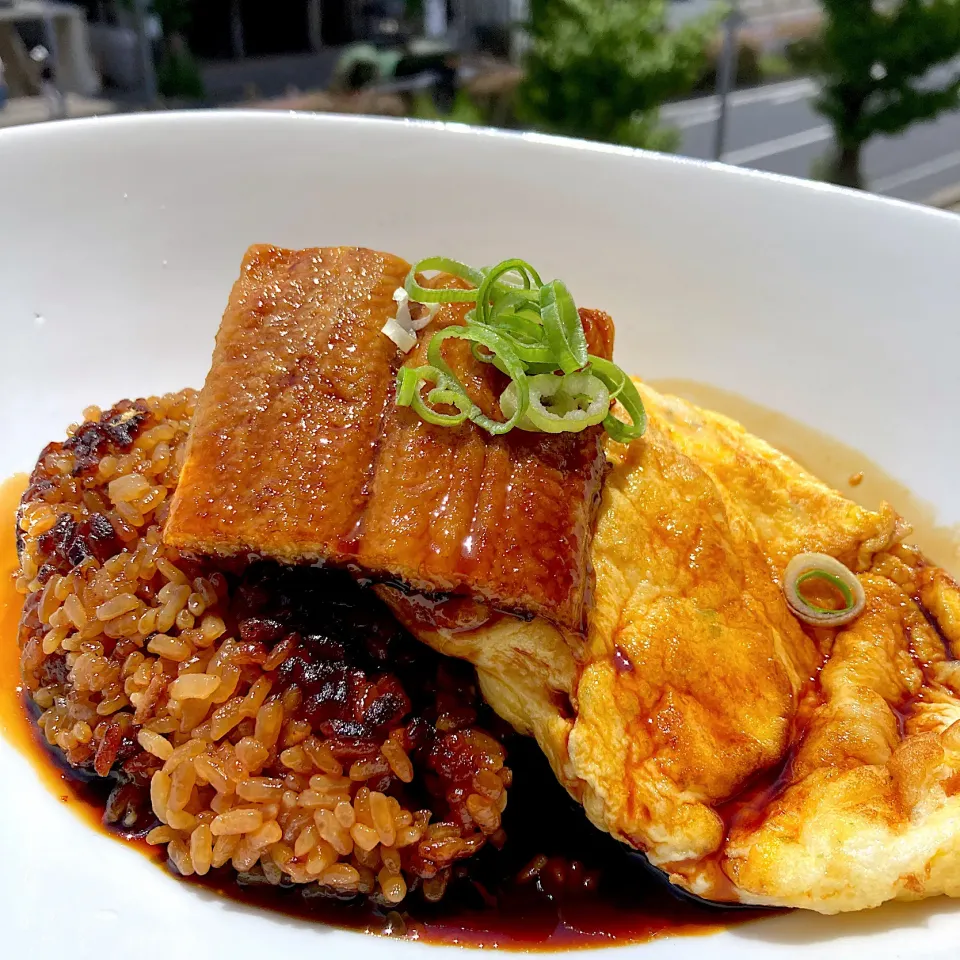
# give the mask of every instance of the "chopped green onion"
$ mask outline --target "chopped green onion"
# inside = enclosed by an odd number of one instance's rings
[[[427,401],[431,404],[446,404],[458,407],[459,413],[454,415],[443,414],[433,409],[429,409],[429,413],[434,417],[433,423],[439,423],[442,416],[445,425],[456,425],[467,419],[472,419],[478,408],[470,402],[468,397],[465,397],[457,391],[443,387],[436,387],[427,394]],[[415,396],[413,407],[422,416],[421,407],[425,406],[420,396]]]
[[[490,351],[486,351],[480,343],[473,343],[471,346],[471,351],[475,359],[480,362],[489,363],[496,363],[496,355]]]
[[[513,313],[525,313],[539,326],[541,322],[540,315],[540,287],[528,289],[513,287],[509,288],[502,284],[498,284],[497,288],[496,311],[498,316],[509,315]]]
[[[519,340],[523,340],[532,345],[544,343],[544,330],[538,314],[528,308],[511,313],[507,312],[499,315],[495,318],[497,329],[502,333],[507,333]]]
[[[544,345],[529,344],[512,336],[499,327],[497,331],[508,342],[517,356],[522,361],[527,373],[553,373],[556,369],[556,365],[552,362],[549,348]],[[471,349],[474,357],[480,362],[491,363],[500,371],[509,376],[509,372],[494,352],[486,352],[482,349],[480,344],[474,343]]]
[[[529,264],[519,258],[504,261],[487,271],[477,293],[477,322],[490,323],[491,301],[497,293],[503,298],[509,297],[512,304],[520,301],[520,288],[505,285],[498,282],[503,275],[514,272],[520,276],[523,291],[531,291],[534,282],[538,288],[542,285],[539,276]]]
[[[437,332],[433,337],[428,347],[428,358],[432,367],[443,374],[446,387],[469,399],[465,389],[443,358],[441,350],[442,344],[446,339],[462,339],[487,348],[502,365],[502,369],[517,386],[518,409],[504,423],[485,416],[474,404],[470,417],[473,422],[493,435],[505,434],[515,427],[526,409],[529,399],[527,378],[524,366],[507,341],[491,328],[477,324],[469,324],[465,326],[451,326]]]
[[[784,593],[791,612],[806,623],[818,626],[843,626],[859,616],[865,605],[865,594],[859,579],[847,567],[831,556],[819,553],[804,553],[794,557],[787,566],[784,575]],[[837,591],[845,604],[842,608],[832,609],[820,606],[802,595],[800,589],[804,584],[817,580],[827,583]]]
[[[588,373],[573,373],[562,376],[543,374],[528,378],[529,402],[526,412],[516,425],[521,429],[551,433],[577,432],[602,422],[608,413],[610,402],[608,390],[598,378]],[[518,406],[518,393],[515,382],[511,382],[501,395],[500,404],[505,415],[514,413]]]
[[[548,345],[544,343],[531,343],[520,339],[501,329],[499,331],[505,340],[509,343],[520,360],[527,364],[549,364],[552,370],[557,366],[553,361],[553,355]]]
[[[436,374],[436,378],[431,378],[431,382],[435,383],[439,382],[439,372],[432,368],[421,367],[417,368],[407,367],[401,367],[398,373],[396,403],[400,406],[410,406],[422,380],[426,379],[432,374]]]
[[[526,303],[539,299],[540,277],[529,264],[521,260],[507,261],[511,265],[504,269],[502,264],[486,270],[478,270],[453,259],[437,256],[422,259],[413,265],[405,281],[404,287],[412,300],[422,303],[474,302],[478,300],[479,292],[490,272],[497,271],[496,277],[487,286],[487,291],[495,293],[498,298],[509,298],[518,303]],[[430,288],[422,286],[416,279],[417,275],[426,271],[439,271],[447,273],[472,284],[473,289],[447,288]],[[520,277],[522,286],[517,286],[500,282],[498,278],[505,273],[516,272]]]
[[[852,589],[840,578],[823,570],[810,570],[798,577],[795,581],[795,585],[798,591],[806,583],[812,580],[821,580],[835,587],[840,593],[844,601],[843,611],[852,609],[855,605]],[[804,598],[805,605],[814,612],[824,614],[832,614],[838,612],[833,608],[822,607]]]
[[[412,267],[405,281],[405,288],[413,301],[423,303],[476,302],[478,290],[484,279],[483,273],[458,261],[439,256],[422,259]],[[450,274],[473,284],[473,289],[442,288],[436,289],[423,287],[416,281],[416,275],[425,271],[440,271]]]
[[[466,394],[449,388],[444,374],[434,367],[427,365],[418,368],[402,367],[398,375],[397,394],[397,405],[402,406],[411,406],[424,422],[447,427],[456,426],[464,422],[477,409]],[[447,404],[458,408],[458,414],[446,414],[427,404]],[[437,384],[428,394],[425,402],[420,392],[420,385],[425,382]]]
[[[607,386],[611,399],[616,399],[624,408],[630,417],[630,424],[621,421],[611,411],[603,421],[604,428],[612,439],[621,443],[630,443],[644,434],[647,420],[645,409],[638,390],[629,376],[620,368],[608,360],[591,355],[588,371],[596,376]]]
[[[575,432],[601,422],[612,439],[626,444],[644,434],[647,418],[638,390],[626,373],[609,360],[589,355],[585,332],[575,303],[566,286],[558,279],[544,285],[537,271],[526,261],[512,258],[482,271],[446,257],[430,257],[416,263],[409,273],[404,287],[411,300],[436,307],[442,303],[475,304],[466,314],[466,324],[446,327],[434,333],[427,350],[428,365],[417,368],[401,368],[397,383],[397,405],[411,407],[429,423],[454,426],[468,419],[496,436],[517,428],[551,433]],[[442,343],[449,338],[469,341],[474,358],[492,364],[511,380],[499,399],[504,422],[484,415],[442,356]],[[423,287],[416,279],[422,271],[444,271],[470,284],[470,289]],[[625,408],[630,421],[622,421],[610,409],[615,399]],[[440,404],[456,407],[456,414],[444,413],[435,408]],[[423,382],[433,385],[425,397],[420,393]]]
[[[556,279],[542,288],[542,316],[546,339],[552,351],[557,364],[564,373],[570,373],[583,368],[588,363],[588,350],[582,323],[572,297],[564,284]]]

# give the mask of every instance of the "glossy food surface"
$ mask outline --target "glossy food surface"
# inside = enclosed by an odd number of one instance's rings
[[[955,824],[960,812],[960,684],[955,667],[960,626],[960,587],[909,545],[909,528],[886,503],[875,512],[856,505],[731,420],[643,387],[651,423],[642,442],[609,448],[611,466],[591,552],[598,579],[589,633],[583,641],[539,619],[524,625],[502,619],[471,629],[432,629],[409,601],[394,594],[391,603],[415,633],[440,650],[475,662],[485,696],[499,713],[540,741],[558,776],[595,824],[646,853],[686,890],[717,900],[800,907],[831,913],[942,893],[955,894],[960,851]],[[856,570],[868,598],[865,611],[845,628],[803,628],[787,609],[780,582],[789,557],[805,551],[829,552]]]
[[[201,394],[183,472],[164,537],[174,547],[224,557],[251,552],[289,562],[318,560],[354,566],[372,577],[399,580],[416,591],[470,595],[523,615],[541,615],[575,629],[581,628],[589,582],[589,543],[605,466],[602,427],[575,434],[548,435],[517,430],[498,438],[468,422],[454,428],[433,427],[393,403],[395,372],[402,358],[380,328],[396,310],[392,292],[403,283],[409,265],[388,255],[351,247],[293,251],[257,246],[248,252],[221,326],[211,370]],[[445,354],[486,414],[500,418],[498,399],[509,380],[491,365],[475,360],[466,342],[447,344]],[[581,314],[592,352],[606,358],[613,355],[613,323],[605,313],[583,310]],[[432,332],[454,323],[462,325],[466,305],[446,305],[422,334],[409,363],[423,363]]]
[[[505,436],[493,436],[469,422],[453,430],[424,423],[411,409],[394,407],[388,412],[359,559],[368,569],[396,571],[405,582],[419,589],[473,595],[505,610],[542,615],[577,630],[582,624],[590,581],[589,548],[605,468],[603,428],[594,426],[579,433],[546,434],[515,429]],[[455,340],[444,343],[444,357],[486,415],[500,418],[499,397],[509,380],[492,365],[476,361],[467,342]],[[608,358],[613,354],[613,321],[601,311],[580,310],[592,353]],[[464,321],[466,305],[446,304],[424,332],[405,365],[417,366],[427,362],[427,346],[432,332]]]
[[[753,919],[743,912],[722,912],[678,900],[660,880],[629,859],[620,845],[596,832],[555,781],[539,748],[530,739],[509,735],[503,739],[517,768],[503,820],[508,839],[500,850],[490,845],[444,874],[445,896],[433,903],[418,890],[397,905],[360,898],[319,897],[316,885],[271,882],[260,867],[239,874],[227,865],[185,879],[219,895],[310,922],[426,942],[520,949],[559,949],[636,942],[673,935],[705,933]],[[421,714],[410,724],[431,773],[403,789],[429,793],[447,810],[446,795],[462,808],[465,792],[449,779],[471,766],[457,749],[458,731],[437,734],[422,713],[453,722],[471,719],[476,695],[468,665],[441,659],[421,645],[409,643],[379,611],[375,599],[334,575],[308,570],[289,571],[261,562],[246,580],[237,612],[244,633],[243,656],[249,663],[261,659],[269,642],[286,623],[308,628],[285,664],[281,684],[296,683],[304,692],[302,714],[338,727],[335,746],[342,757],[375,755],[377,740],[368,736],[371,725],[388,721],[384,705],[403,708],[407,691],[414,691]],[[21,651],[16,642],[23,598],[15,589],[15,510],[28,478],[20,475],[0,487],[0,625],[0,732],[29,764],[28,771],[89,828],[94,827],[123,842],[126,868],[135,852],[165,870],[167,883],[182,879],[163,846],[150,846],[143,838],[157,823],[150,808],[146,784],[123,769],[130,756],[107,775],[98,777],[88,761],[72,767],[60,751],[50,746],[36,724],[38,710],[19,682]],[[378,677],[372,692],[366,676]],[[332,605],[327,590],[332,585],[336,600]],[[495,719],[481,706],[485,721]],[[343,696],[348,686],[358,695]]]
[[[228,555],[253,551],[286,561],[346,558],[354,554],[397,354],[395,345],[379,331],[395,306],[391,297],[410,267],[401,259],[359,248],[330,248],[293,251],[261,246],[248,250],[225,312],[209,374],[200,398],[185,466],[165,536],[172,545],[202,553]]]
[[[274,885],[301,884],[315,897],[367,897],[394,906],[411,896],[441,900],[452,870],[490,843],[503,846],[501,818],[511,777],[500,742],[478,724],[479,699],[471,668],[459,661],[443,660],[402,630],[371,593],[342,571],[302,565],[190,558],[159,542],[197,394],[186,392],[86,411],[91,418],[73,428],[67,440],[47,445],[18,510],[20,568],[15,587],[26,598],[19,632],[20,676],[43,737],[76,775],[98,781],[108,790],[104,818],[162,848],[183,877],[225,867]]]
[[[728,390],[856,448],[924,502],[930,519],[944,526],[960,521],[960,422],[949,413],[960,405],[960,329],[950,305],[960,302],[960,222],[942,213],[813,184],[602,145],[447,126],[328,115],[234,110],[153,113],[21,128],[3,133],[4,161],[17,175],[0,179],[4,371],[0,387],[6,417],[1,474],[31,469],[44,438],[58,436],[86,404],[203,383],[225,299],[247,245],[261,238],[292,248],[348,241],[395,251],[408,260],[439,250],[476,265],[498,261],[506,243],[549,275],[569,280],[578,298],[617,317],[617,362],[645,378],[680,377]],[[18,955],[35,955],[40,942],[58,956],[96,960],[107,944],[136,942],[141,960],[169,959],[167,937],[140,937],[175,917],[198,954],[261,960],[265,950],[307,957],[318,950],[370,960],[392,959],[417,948],[226,907],[170,879],[143,859],[85,827],[40,783],[13,747],[1,740],[5,790],[0,791],[5,868],[0,878],[8,947]],[[960,916],[953,901],[935,899],[839,918],[800,913],[702,939],[667,939],[620,950],[630,960],[688,960],[708,954],[717,960],[897,960],[908,955],[947,960],[956,954]],[[50,898],[41,878],[53,876],[69,898]]]

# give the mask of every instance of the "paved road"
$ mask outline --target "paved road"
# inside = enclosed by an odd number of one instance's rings
[[[812,81],[805,79],[734,93],[730,102],[725,160],[733,164],[800,177],[809,177],[813,163],[829,150],[831,132],[811,105],[817,89]],[[864,172],[873,191],[908,200],[923,201],[940,190],[960,182],[960,111],[933,122],[916,125],[900,137],[875,139],[864,151]],[[683,138],[679,153],[696,158],[712,158],[714,132],[718,108],[716,98],[709,97],[668,106],[662,112],[664,121],[678,127]]]

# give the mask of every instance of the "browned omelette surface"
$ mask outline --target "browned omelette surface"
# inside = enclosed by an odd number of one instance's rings
[[[200,397],[183,470],[164,535],[166,542],[182,550],[225,556],[254,553],[290,562],[321,561],[351,565],[374,577],[401,580],[418,591],[480,596],[501,609],[542,616],[579,629],[589,582],[589,543],[605,467],[600,426],[575,434],[548,435],[519,431],[497,438],[468,422],[454,429],[434,427],[393,404],[395,377],[401,356],[380,328],[396,311],[392,293],[402,285],[410,266],[394,256],[352,247],[295,251],[256,246],[248,252],[223,318],[210,373]],[[488,415],[500,417],[497,399],[509,381],[491,365],[474,360],[467,343],[458,341],[445,345],[445,356]],[[613,323],[605,313],[581,311],[591,350],[607,358],[613,353]],[[425,364],[426,344],[435,329],[464,322],[465,305],[446,304],[424,331],[407,364]]]
[[[591,553],[596,572],[595,605],[585,639],[538,620],[528,624],[497,617],[475,629],[433,630],[396,595],[393,605],[424,641],[476,663],[486,698],[507,720],[537,737],[559,777],[597,825],[642,850],[677,883],[702,896],[836,912],[941,893],[960,894],[960,723],[960,673],[953,658],[960,650],[960,591],[951,578],[901,542],[910,530],[886,504],[874,513],[851,502],[732,421],[641,386],[650,419],[648,434],[630,447],[609,446],[610,469]],[[844,629],[803,628],[786,607],[779,582],[787,561],[803,550],[830,553],[858,572],[867,596],[867,609]]]

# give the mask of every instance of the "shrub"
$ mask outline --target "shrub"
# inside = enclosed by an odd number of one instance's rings
[[[664,0],[531,0],[531,46],[526,59],[526,77],[519,91],[518,109],[522,120],[543,131],[662,150],[676,144],[676,135],[658,127],[658,108],[664,101],[691,91],[704,69],[708,36],[716,24],[715,16],[671,32],[666,25]]]

